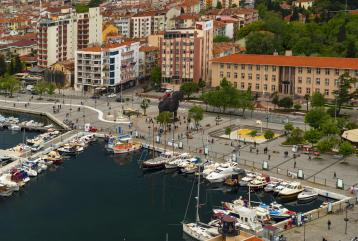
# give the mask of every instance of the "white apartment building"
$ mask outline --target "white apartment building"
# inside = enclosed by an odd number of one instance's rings
[[[146,37],[154,33],[156,33],[164,30],[165,29],[166,17],[165,12],[151,11],[147,11],[145,12],[141,12],[134,15],[131,20],[131,26],[132,32],[131,36],[134,38],[141,38]]]
[[[59,62],[74,58],[75,51],[78,49],[85,48],[93,44],[102,44],[102,18],[99,8],[90,8],[88,13],[77,13],[72,10],[70,12],[63,14],[40,19],[37,27],[38,31],[37,43],[38,45],[38,65],[44,67],[48,67],[57,62]]]
[[[113,24],[118,28],[119,34],[120,34],[124,36],[129,38],[130,37],[131,23],[131,16],[126,15],[124,16],[116,17],[116,18],[112,20]]]
[[[138,55],[139,57],[139,42],[128,41],[123,43],[108,44],[101,47],[90,47],[76,51],[75,62],[75,90],[80,91],[93,93],[96,88],[105,88],[111,91],[118,91],[121,85],[128,85],[133,86],[138,78],[139,70]]]

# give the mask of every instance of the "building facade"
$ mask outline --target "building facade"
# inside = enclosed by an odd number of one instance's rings
[[[179,84],[185,82],[199,82],[200,80],[209,81],[210,74],[209,61],[212,57],[213,41],[213,21],[207,21],[203,22],[197,22],[195,28],[185,29],[169,30],[165,31],[164,36],[160,41],[161,66],[162,72],[162,82]]]
[[[234,54],[228,56],[212,59],[212,87],[218,86],[224,77],[228,80],[237,88],[243,90],[250,88],[254,91],[260,94],[271,94],[275,92],[284,95],[303,97],[307,94],[311,94],[315,92],[320,92],[328,99],[334,99],[333,91],[339,86],[338,78],[347,71],[351,77],[358,77],[358,59],[350,58],[320,57],[288,56],[268,55],[248,55]]]
[[[144,12],[141,12],[135,15],[131,18],[131,26],[132,32],[131,36],[134,38],[141,38],[146,37],[154,33],[157,33],[164,30],[165,28],[166,20],[166,16],[165,12],[153,11],[148,11]]]
[[[120,85],[134,85],[138,78],[139,68],[138,58],[139,52],[139,42],[130,41],[114,44],[108,44],[101,47],[91,47],[76,51],[75,62],[75,90],[86,92],[94,92],[96,88],[105,88],[111,91],[118,91]]]
[[[74,58],[74,54],[77,49],[85,48],[93,44],[102,44],[102,18],[99,8],[90,8],[88,13],[76,13],[71,11],[67,14],[40,19],[38,26],[38,34],[37,38],[38,50],[38,65],[42,67],[48,67],[57,62],[65,61]]]
[[[139,78],[140,80],[144,80],[149,79],[151,71],[155,66],[158,66],[159,60],[159,48],[154,46],[141,46],[139,49]]]

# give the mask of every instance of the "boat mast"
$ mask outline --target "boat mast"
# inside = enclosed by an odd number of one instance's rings
[[[200,203],[199,199],[200,193],[200,165],[198,165],[198,180],[197,191],[197,195],[196,200],[197,198],[196,213],[196,221],[197,223],[200,222],[199,211],[199,207]]]
[[[251,191],[250,184],[248,185],[249,189],[249,195],[248,193],[249,197],[249,200],[248,207],[251,207]]]
[[[173,127],[172,136],[172,147],[173,157],[174,155],[174,148],[175,150],[174,141],[174,136],[175,122],[175,114],[173,111],[173,124],[172,129]]]

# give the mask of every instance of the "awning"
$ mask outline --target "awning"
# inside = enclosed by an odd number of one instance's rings
[[[342,137],[343,138],[349,141],[354,143],[358,143],[358,129],[354,129],[352,130],[348,130],[343,132]]]

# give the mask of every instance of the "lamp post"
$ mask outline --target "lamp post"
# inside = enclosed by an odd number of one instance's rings
[[[347,234],[347,228],[349,219],[348,218],[348,208],[349,202],[347,202],[346,210],[344,211],[346,211],[345,214],[345,219],[344,217],[345,225],[345,234]]]

